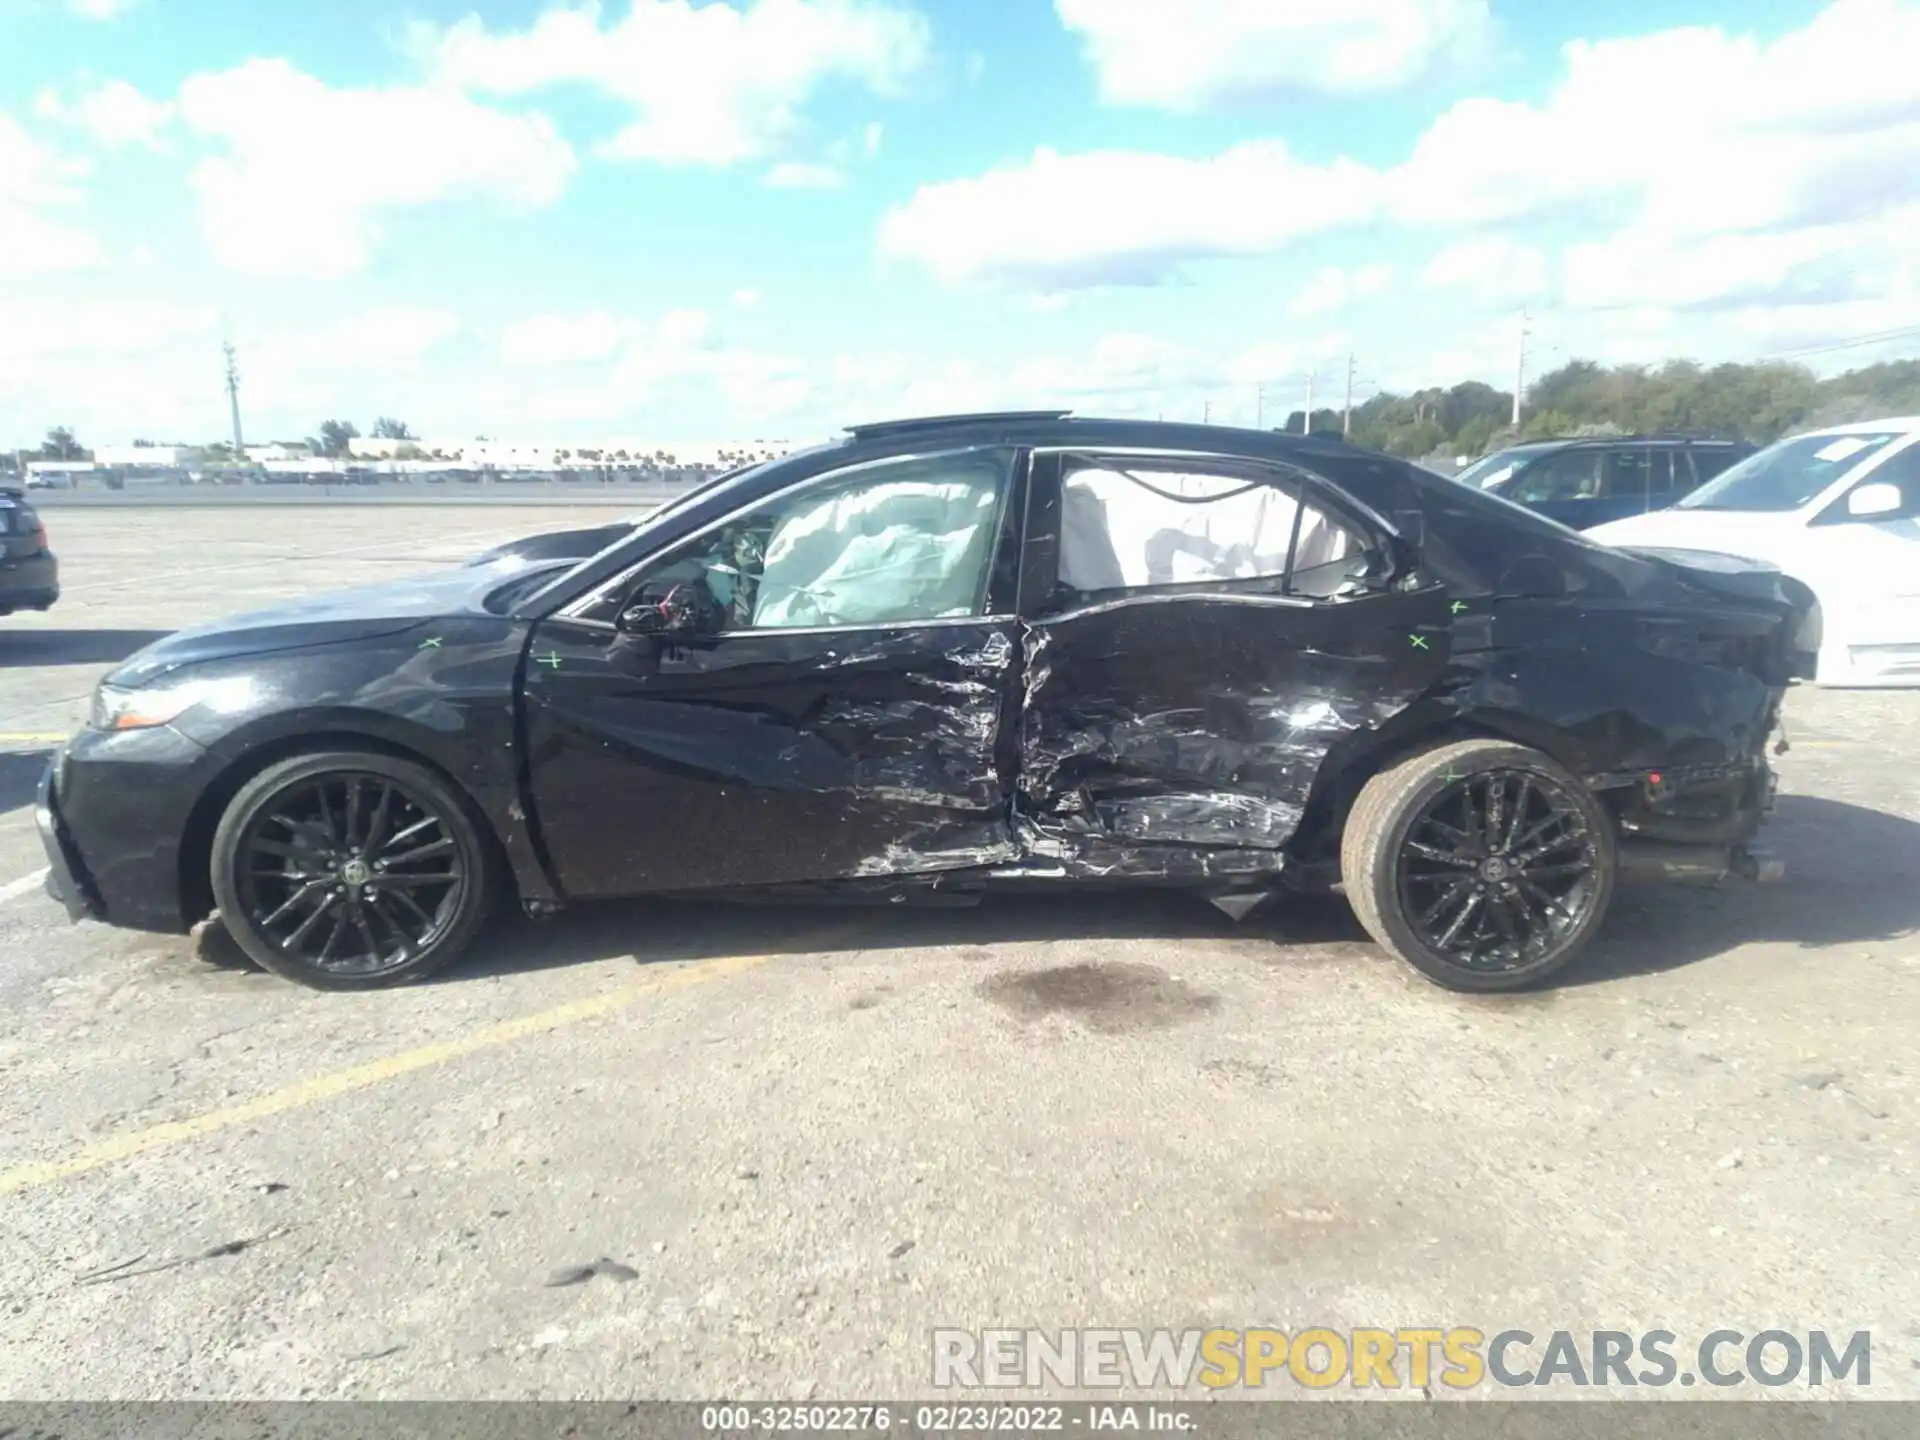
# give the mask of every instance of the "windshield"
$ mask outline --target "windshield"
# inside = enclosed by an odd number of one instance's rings
[[[1513,447],[1484,457],[1452,477],[1456,482],[1480,489],[1489,488],[1506,480],[1518,466],[1542,453],[1545,447]]]
[[[1771,512],[1792,512],[1811,502],[1844,474],[1904,437],[1899,432],[1843,435],[1811,435],[1784,440],[1745,459],[1678,502],[1677,509]]]

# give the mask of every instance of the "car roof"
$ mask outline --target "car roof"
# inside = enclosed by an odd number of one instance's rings
[[[1391,457],[1352,444],[1339,435],[1321,431],[1309,434],[1192,422],[1083,417],[1064,411],[1012,411],[922,417],[850,426],[846,436],[768,463],[763,469],[784,468],[788,462],[853,451],[903,453],[925,442],[946,446],[1003,444],[1052,448],[1115,447],[1274,457],[1324,458]]]
[[[1884,418],[1855,422],[1804,432],[1807,436],[1837,436],[1886,433],[1920,433],[1920,416],[1905,416]]]
[[[1544,437],[1514,444],[1497,453],[1530,449],[1537,450],[1583,446],[1672,444],[1707,447],[1752,448],[1751,443],[1743,440],[1672,433],[1639,433],[1615,435]]]

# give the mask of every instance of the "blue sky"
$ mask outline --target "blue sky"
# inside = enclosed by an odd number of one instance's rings
[[[1522,306],[1531,310],[1535,369],[1581,354],[1614,361],[1795,355],[1828,369],[1913,351],[1920,324],[1920,0],[1616,0],[1585,7],[1479,0],[615,0],[596,6],[385,0],[266,6],[230,0],[0,0],[0,445],[30,443],[58,423],[93,441],[212,438],[223,429],[220,338],[238,344],[250,438],[308,435],[327,416],[399,415],[428,437],[807,439],[875,415],[1003,405],[1254,421],[1342,388],[1351,355],[1359,393],[1477,377],[1511,384]]]

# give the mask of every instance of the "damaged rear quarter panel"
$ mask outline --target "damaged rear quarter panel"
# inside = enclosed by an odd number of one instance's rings
[[[1298,827],[1322,765],[1334,746],[1386,724],[1437,683],[1448,667],[1450,626],[1445,592],[1430,590],[1328,602],[1221,592],[1137,597],[1098,605],[1035,623],[1029,629],[1015,818],[1030,851],[1096,873],[1217,873],[1279,868],[1279,852]]]

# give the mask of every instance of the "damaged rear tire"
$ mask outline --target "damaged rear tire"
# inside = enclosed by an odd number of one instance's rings
[[[1369,780],[1357,799],[1343,831],[1341,863],[1346,894],[1360,922],[1378,943],[1448,989],[1478,992],[1509,990],[1537,983],[1574,960],[1603,922],[1616,881],[1616,847],[1612,817],[1579,780],[1542,752],[1506,741],[1474,740],[1450,744],[1412,756]]]

